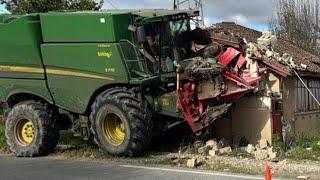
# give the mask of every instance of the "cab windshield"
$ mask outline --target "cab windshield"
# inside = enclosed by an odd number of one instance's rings
[[[167,21],[148,24],[146,27],[148,45],[146,49],[156,60],[158,63],[157,71],[163,73],[172,72],[174,71],[173,62],[175,61],[179,61],[183,59],[188,58],[190,51],[190,42],[188,36],[190,30],[190,26],[189,19],[181,19],[183,20],[171,21]]]
[[[162,38],[162,42],[161,44],[164,51],[162,55],[162,59],[165,58],[170,58],[173,60],[180,61],[178,60],[184,59],[187,53],[187,48],[185,43],[186,43],[189,30],[189,24],[187,20],[178,20],[180,21],[175,21],[165,22],[163,25],[163,30],[161,33]]]

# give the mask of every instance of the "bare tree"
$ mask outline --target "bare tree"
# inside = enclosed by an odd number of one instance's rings
[[[269,23],[269,27],[271,31],[279,37],[292,41],[300,47],[311,52],[315,53],[320,54],[317,50],[317,41],[320,37],[319,16],[319,8],[320,0],[278,0],[276,11],[276,17],[271,19]]]

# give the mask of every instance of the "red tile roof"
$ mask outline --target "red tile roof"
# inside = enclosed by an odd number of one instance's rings
[[[274,51],[281,53],[287,53],[293,56],[293,61],[298,65],[304,64],[307,65],[307,69],[297,68],[297,70],[315,73],[320,74],[320,57],[313,54],[300,48],[296,45],[291,42],[282,39],[278,39],[278,44]],[[249,42],[257,42],[257,40],[262,34],[262,32],[251,29],[237,24],[232,22],[221,22],[223,23],[218,23],[212,26],[211,28],[213,32],[213,36],[221,39],[225,39],[231,41],[237,41],[237,37],[241,37],[245,38]],[[273,63],[281,68],[285,68],[284,66],[276,62]]]

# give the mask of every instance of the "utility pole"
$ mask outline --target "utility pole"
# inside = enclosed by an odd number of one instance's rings
[[[178,10],[182,8],[188,7],[190,10],[195,9],[200,11],[200,17],[195,18],[194,20],[197,27],[204,27],[204,21],[203,4],[203,0],[174,0],[174,9],[176,9]]]

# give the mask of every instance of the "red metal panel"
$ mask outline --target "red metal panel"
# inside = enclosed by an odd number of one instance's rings
[[[260,81],[262,77],[260,76],[256,77],[250,77],[244,78],[245,80],[249,85],[253,85],[259,81]]]
[[[245,57],[241,55],[240,56],[237,63],[235,67],[235,71],[238,72],[239,69],[242,68],[246,61]]]
[[[227,49],[224,53],[219,56],[219,61],[222,65],[226,66],[231,63],[231,61],[235,59],[240,53],[239,51],[233,48],[227,48]]]

